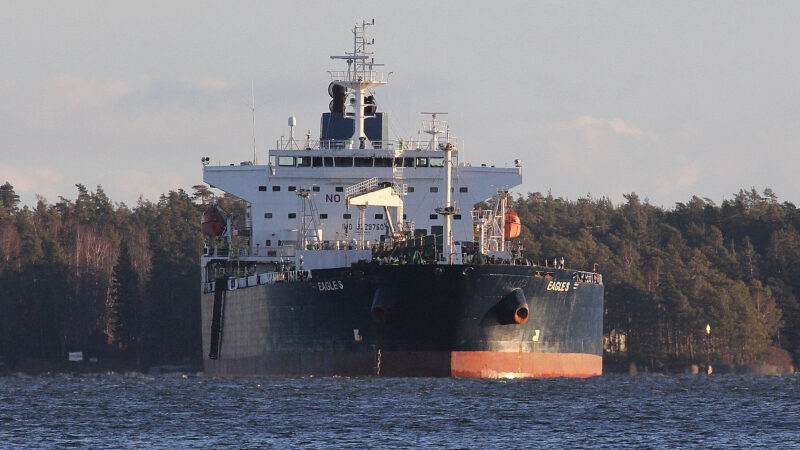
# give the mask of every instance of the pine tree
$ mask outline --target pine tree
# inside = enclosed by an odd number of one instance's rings
[[[195,201],[199,201],[201,205],[205,205],[214,199],[214,194],[206,185],[201,184],[192,186],[193,192],[191,198]]]
[[[140,310],[142,301],[138,275],[132,264],[127,244],[123,240],[117,262],[114,267],[110,293],[106,309],[106,332],[109,336],[111,342],[115,344],[125,353],[129,354],[136,349],[136,342],[141,336]]]
[[[13,186],[9,182],[5,182],[0,188],[0,204],[5,211],[10,214],[15,214],[18,210],[18,205],[20,201],[19,196],[15,192]]]

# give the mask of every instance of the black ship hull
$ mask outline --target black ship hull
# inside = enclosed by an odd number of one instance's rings
[[[357,267],[315,270],[298,280],[263,284],[230,290],[227,283],[217,283],[216,291],[202,293],[204,368],[207,375],[465,376],[470,377],[588,377],[602,374],[602,339],[603,285],[583,273],[537,267],[504,265],[384,265],[370,264]],[[525,317],[514,316],[521,302],[525,304]]]

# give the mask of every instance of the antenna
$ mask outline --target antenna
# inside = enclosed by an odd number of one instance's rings
[[[446,122],[441,122],[437,121],[437,115],[444,115],[449,114],[446,112],[421,112],[421,114],[427,115],[431,115],[430,128],[423,130],[427,133],[431,135],[430,150],[435,150],[438,146],[438,135],[445,132],[439,129],[439,125],[445,125],[446,127]],[[449,127],[448,129],[448,141],[449,139]]]
[[[290,116],[287,121],[288,125],[290,128],[290,140],[294,142],[294,129],[295,127],[297,122],[295,117],[294,116]]]
[[[258,164],[257,161],[256,132],[255,117],[255,109],[256,109],[254,97],[254,81],[251,77],[251,97],[252,101],[251,106],[252,117],[253,131],[253,164],[256,165]]]
[[[255,104],[254,87],[254,80],[255,79],[251,78],[251,102],[249,106],[251,110],[252,117],[253,135],[253,159],[252,161],[255,166],[257,163],[257,157],[256,134],[256,128],[255,111],[262,106],[269,102],[269,100],[262,102],[258,105]]]
[[[294,137],[294,128],[296,127],[297,123],[296,117],[292,116],[291,115],[288,119],[287,123],[290,129],[290,135],[289,140],[286,147],[287,149],[291,149],[293,147],[297,148],[296,147],[296,145]]]

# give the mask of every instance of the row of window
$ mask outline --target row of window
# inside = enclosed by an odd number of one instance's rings
[[[267,191],[267,186],[263,185],[259,186],[258,185],[258,190],[264,192],[262,191]],[[281,190],[280,186],[272,186],[272,191],[276,192]],[[312,189],[313,192],[318,192],[320,191],[320,187],[318,186],[313,186]],[[289,191],[296,191],[296,186],[288,186],[287,189]],[[337,192],[342,192],[338,190],[337,190]]]
[[[433,193],[438,193],[439,188],[435,186],[429,188],[429,191]],[[276,186],[272,186],[272,191],[275,192],[281,191],[281,186],[274,185]],[[468,187],[460,187],[459,190],[460,193],[464,193],[468,192]],[[258,191],[267,191],[267,186],[263,185],[258,187]],[[335,192],[343,192],[344,188],[340,186],[335,187]],[[321,187],[317,186],[313,186],[312,189],[313,192],[319,192]],[[415,188],[413,186],[409,186],[407,189],[409,193],[415,192]],[[287,189],[289,191],[296,191],[296,186],[288,186]],[[455,190],[452,187],[451,190]]]
[[[343,214],[343,219],[347,220],[352,219],[352,214],[348,213]],[[273,218],[273,213],[264,213],[264,218],[269,219]],[[327,219],[329,214],[322,213],[318,215],[320,219]],[[288,219],[294,219],[297,217],[296,213],[288,213]],[[428,217],[432,220],[438,219],[438,214],[432,214]],[[454,220],[461,220],[462,216],[460,214],[456,214],[453,216]],[[375,219],[382,220],[383,218],[383,214],[375,214]],[[403,219],[406,219],[406,214],[403,214]]]
[[[270,162],[271,166],[292,167],[396,167],[444,167],[445,157],[367,157],[337,156],[333,157],[327,156],[270,156]],[[457,165],[457,158],[453,158],[453,165]]]

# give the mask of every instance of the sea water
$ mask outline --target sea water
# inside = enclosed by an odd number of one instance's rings
[[[103,375],[0,376],[0,447],[179,448],[466,448],[727,447],[800,447],[800,377],[706,376],[612,375],[587,379],[502,380],[411,378],[211,378],[185,374],[156,376],[107,374]]]

